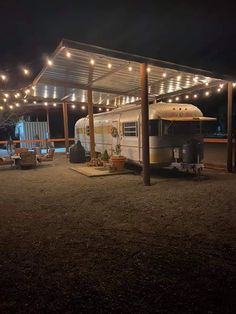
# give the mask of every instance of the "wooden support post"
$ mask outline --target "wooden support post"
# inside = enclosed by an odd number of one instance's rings
[[[63,116],[64,132],[65,144],[66,152],[70,151],[69,150],[69,139],[68,122],[68,106],[66,102],[64,102],[63,105]]]
[[[227,168],[228,172],[232,172],[233,165],[232,164],[233,147],[232,138],[232,105],[233,95],[232,82],[228,82],[228,92],[227,111]]]
[[[47,106],[46,111],[46,117],[48,129],[48,138],[50,138],[50,120],[49,113],[49,109]]]
[[[141,89],[141,104],[142,126],[142,150],[143,172],[143,182],[145,186],[149,186],[150,184],[150,166],[149,164],[150,162],[149,157],[150,159],[149,152],[149,114],[148,93],[148,84],[147,65],[145,64],[141,64],[140,67]]]
[[[89,119],[89,127],[90,145],[90,155],[91,159],[96,157],[95,150],[95,145],[94,128],[94,123],[93,110],[93,106],[92,91],[90,88],[87,92],[88,111]]]

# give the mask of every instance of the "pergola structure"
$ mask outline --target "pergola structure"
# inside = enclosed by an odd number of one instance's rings
[[[86,104],[88,108],[90,136],[91,157],[95,156],[93,106],[103,106],[111,109],[131,103],[141,103],[142,117],[142,144],[144,184],[150,185],[149,164],[149,143],[148,120],[148,104],[155,100],[176,100],[185,94],[185,99],[198,97],[197,92],[204,92],[206,96],[213,91],[219,92],[226,84],[228,89],[228,118],[227,122],[228,134],[227,165],[228,171],[232,171],[232,91],[234,79],[227,76],[215,74],[211,72],[140,56],[107,49],[99,47],[66,40],[63,39],[42,70],[34,80],[28,98],[40,101],[63,103],[64,128],[66,149],[69,145],[68,130],[68,104]]]

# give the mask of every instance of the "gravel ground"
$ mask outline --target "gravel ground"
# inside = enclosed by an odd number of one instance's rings
[[[206,171],[201,181],[190,175],[179,175],[164,170],[152,178],[152,187],[143,187],[141,175],[123,175],[94,178],[88,178],[69,169],[69,165],[64,157],[57,157],[53,164],[39,166],[35,169],[27,170],[19,170],[0,167],[1,188],[0,206],[0,313],[225,313],[235,313],[235,269],[235,233],[236,175]]]

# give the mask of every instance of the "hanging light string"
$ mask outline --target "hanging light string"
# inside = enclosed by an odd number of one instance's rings
[[[51,101],[47,101],[50,99],[48,97],[44,97],[44,101],[37,98],[35,92],[36,86],[31,84],[21,88],[14,90],[0,90],[0,92],[2,95],[2,100],[0,100],[0,111],[7,107],[13,109],[14,107],[19,108],[21,105],[29,103],[37,104],[38,103],[44,103],[45,106],[52,104],[55,108],[58,102],[55,102],[56,98]],[[205,86],[199,89],[204,90],[203,93],[194,91],[183,91],[185,90],[178,91],[172,96],[168,98],[168,93],[162,96],[158,94],[157,98],[170,102],[177,101],[175,102],[193,100],[197,99],[202,96],[207,97],[211,96],[213,93],[213,89],[215,89],[214,92],[218,94],[222,92],[226,83],[227,82],[223,82],[216,86],[211,86],[209,78],[199,79],[199,75],[194,75],[192,79],[196,83],[202,82]],[[48,67],[53,67],[54,63],[53,62],[54,59],[63,49],[65,58],[69,60],[73,58],[73,51],[65,47],[60,47],[60,49],[54,53],[54,55],[50,58],[46,58],[46,62]],[[171,86],[171,80],[175,79],[177,83],[181,81],[182,75],[178,74],[175,78],[172,73],[169,77],[168,69],[164,69],[162,73],[160,74],[161,78],[160,82],[163,81],[163,82],[167,81]],[[9,70],[0,72],[0,84],[1,82],[5,85],[10,78],[8,74]],[[29,66],[24,66],[19,68],[24,77],[29,77],[32,73]],[[91,67],[96,66],[96,56],[92,55],[88,61]],[[107,66],[108,70],[112,70],[113,67],[111,58],[107,60]],[[132,62],[128,62],[127,68],[128,72],[132,72],[134,68]],[[123,103],[130,103],[130,99],[135,98],[131,96],[127,96],[125,100],[123,96]],[[147,69],[147,73],[152,73],[152,67],[148,64]],[[76,110],[76,105],[72,102],[71,108]],[[84,111],[86,107],[83,105],[79,108]],[[111,104],[110,103],[110,99],[107,99],[107,105]],[[114,107],[117,107],[116,101],[114,99]],[[187,84],[190,84],[190,78],[187,79]],[[236,88],[236,82],[233,82],[233,87]],[[164,91],[164,87],[160,88]],[[100,101],[97,105],[101,105]],[[99,107],[99,111],[101,111],[101,107]]]

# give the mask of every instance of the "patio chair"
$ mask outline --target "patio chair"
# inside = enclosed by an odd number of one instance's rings
[[[11,167],[14,163],[14,161],[9,157],[0,157],[0,166],[11,165]]]
[[[20,164],[21,168],[28,167],[36,167],[36,154],[33,152],[27,152],[29,151],[20,153]]]
[[[28,148],[21,147],[23,148],[15,148],[15,153],[16,155],[20,155],[22,153],[28,152]]]
[[[41,156],[37,157],[37,160],[40,162],[46,162],[53,161],[54,157],[54,155],[55,149],[53,148],[49,148],[48,153],[44,155],[39,155]]]

